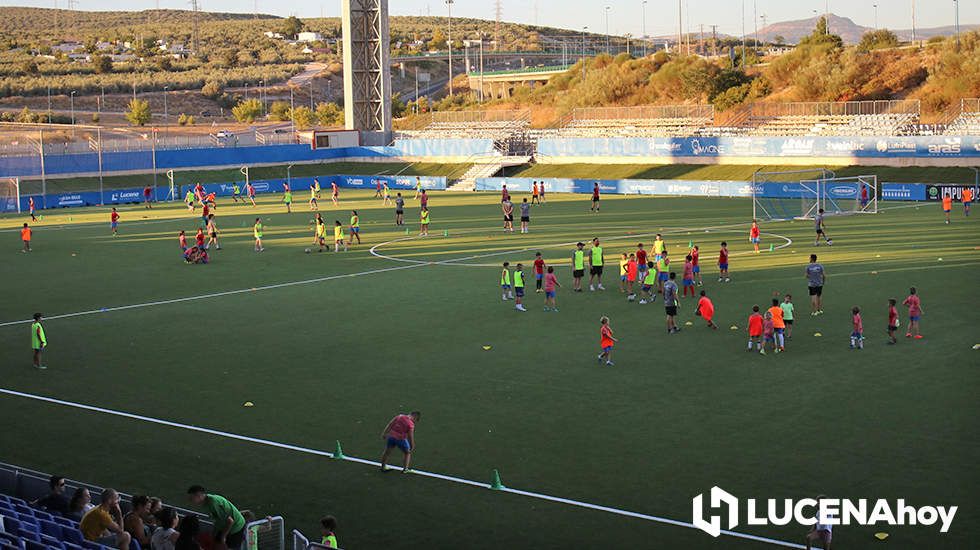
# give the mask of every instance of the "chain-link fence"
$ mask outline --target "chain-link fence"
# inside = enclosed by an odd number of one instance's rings
[[[846,116],[869,115],[898,114],[913,114],[918,115],[920,111],[920,100],[874,100],[872,101],[819,102],[767,103],[754,103],[749,106],[750,117],[755,118],[787,117],[792,116]]]

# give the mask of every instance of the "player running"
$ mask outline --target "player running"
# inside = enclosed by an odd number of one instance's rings
[[[595,182],[592,192],[591,203],[591,213],[599,213],[600,191],[599,183]]]
[[[319,212],[317,212],[314,222],[314,237],[313,244],[314,246],[319,245],[318,252],[322,252],[325,248],[325,239],[326,231],[325,222]]]
[[[331,199],[334,206],[339,206],[339,188],[336,181],[331,182],[332,195]]]
[[[540,200],[539,189],[537,181],[534,181],[532,185],[532,195],[531,204],[540,204]]]
[[[753,246],[756,254],[760,253],[760,230],[758,225],[757,220],[753,220],[752,225],[750,229],[750,242]]]
[[[657,295],[655,288],[657,284],[658,272],[656,271],[654,262],[651,259],[647,264],[647,270],[643,272],[646,274],[642,281],[642,288],[641,286],[642,296],[639,303],[642,305],[655,302]]]
[[[772,306],[767,310],[772,316],[775,340],[775,352],[778,353],[785,351],[785,330],[786,326],[784,318],[784,311],[781,306],[778,298],[772,298]]]
[[[217,250],[221,250],[220,244],[218,240],[219,231],[216,225],[214,214],[210,214],[208,219],[207,230],[209,240],[204,249],[210,249],[211,245],[213,244]]]
[[[260,252],[264,251],[262,240],[263,236],[263,230],[264,228],[260,218],[256,218],[255,222],[253,226],[253,234],[255,242],[254,247],[255,252]]]
[[[597,237],[592,240],[592,246],[590,252],[590,291],[599,290],[604,292],[605,289],[601,282],[604,265],[604,259],[603,250]]]
[[[361,244],[361,239],[359,234],[360,228],[359,221],[359,217],[356,210],[352,210],[350,221],[350,231],[351,235],[349,244],[353,244],[354,239],[356,238],[358,244]]]
[[[232,186],[232,193],[233,203],[238,203],[240,199],[244,204],[244,200],[241,196],[241,189],[237,182],[234,182]]]
[[[114,237],[118,235],[118,224],[120,216],[115,207],[113,207],[110,214],[110,223],[112,234]]]
[[[818,214],[814,219],[816,236],[814,246],[819,246],[820,238],[824,238],[828,246],[832,246],[832,240],[826,232],[825,217],[825,212],[822,208],[818,210]]]
[[[309,203],[311,211],[318,211],[318,205],[317,194],[315,188],[311,187],[310,190],[310,196]]]
[[[942,198],[942,207],[945,217],[945,224],[949,224],[951,223],[952,197],[950,192],[946,192]]]
[[[611,356],[615,343],[619,341],[613,336],[613,332],[609,325],[609,318],[603,315],[600,319],[600,344],[601,352],[597,357],[600,364],[604,361],[606,366],[615,366],[611,360]]]
[[[42,352],[47,345],[45,332],[41,323],[43,317],[41,313],[35,313],[33,316],[33,321],[31,325],[31,339],[33,355],[33,367],[42,371],[48,367],[42,365],[41,360]]]
[[[400,414],[395,416],[386,426],[382,433],[382,437],[386,442],[386,447],[381,458],[380,468],[382,472],[387,472],[387,460],[392,449],[396,447],[400,449],[404,456],[404,460],[402,472],[406,473],[410,470],[411,454],[415,446],[414,435],[416,423],[420,420],[421,415],[420,411],[414,411],[409,414]]]
[[[414,187],[415,191],[415,195],[413,199],[417,200],[421,194],[422,190],[422,183],[420,177],[416,176],[416,182]]]
[[[246,183],[246,190],[247,196],[253,207],[257,206],[256,205],[255,198],[255,189],[252,183]]]
[[[795,307],[792,301],[792,297],[790,294],[786,294],[783,302],[779,305],[783,312],[783,320],[785,324],[785,339],[792,339],[792,331],[794,320],[794,313]]]
[[[715,311],[713,303],[707,296],[705,290],[700,290],[700,296],[697,307],[694,314],[703,318],[706,322],[708,327],[716,330],[719,328],[713,322],[713,318]]]
[[[282,201],[285,205],[287,209],[287,213],[291,213],[292,192],[287,186],[284,191]]]
[[[344,238],[343,226],[339,220],[335,220],[334,233],[334,249],[335,253],[339,253],[340,246],[343,246],[344,252],[348,251],[348,247],[347,243]]]
[[[383,199],[382,190],[382,180],[378,179],[375,179],[375,184],[376,190],[375,194],[373,198],[379,198]]]
[[[973,189],[967,187],[962,190],[962,194],[961,198],[964,209],[964,214],[967,218],[970,213],[970,209],[973,199]]]
[[[192,190],[188,190],[185,196],[184,201],[189,211],[192,212],[195,210],[195,196]]]
[[[391,198],[389,185],[386,181],[383,185],[383,206],[390,206],[392,201]]]
[[[320,198],[321,190],[321,186],[317,178],[314,178],[313,187],[315,196],[318,200]]]

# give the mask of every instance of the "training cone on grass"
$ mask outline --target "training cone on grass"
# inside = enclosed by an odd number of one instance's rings
[[[731,325],[730,328],[730,330],[738,330],[738,326],[736,325]]]
[[[685,326],[693,326],[693,322],[691,321],[686,321],[685,324]]]
[[[492,346],[490,345],[483,345],[482,348],[485,351],[490,351],[492,348]]]
[[[448,230],[444,230],[444,237],[448,237],[449,235],[449,234]]]
[[[342,448],[341,443],[338,439],[336,442],[336,447],[332,458],[339,460],[345,458]]]
[[[505,487],[502,483],[498,470],[494,469],[491,476],[490,489],[495,490],[499,490],[505,488]]]
[[[689,240],[688,248],[693,248],[693,241],[691,240]]]
[[[814,335],[814,337],[822,337],[822,333],[818,332],[815,332]]]
[[[980,350],[980,344],[974,344],[972,347],[973,350]]]
[[[243,405],[243,407],[249,408],[250,407],[254,407],[254,403],[250,401],[246,401]]]
[[[878,540],[882,541],[886,540],[889,536],[889,534],[885,532],[878,532],[874,534],[874,537]]]
[[[774,244],[771,243],[769,248],[769,252],[774,252],[775,248],[774,249]]]

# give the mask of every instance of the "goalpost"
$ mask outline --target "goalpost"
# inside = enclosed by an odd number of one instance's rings
[[[2,178],[0,181],[0,213],[21,213],[20,196],[19,178]]]
[[[828,214],[878,213],[878,183],[876,174],[848,177],[838,177],[831,171],[822,169],[783,172],[757,172],[753,177],[752,195],[753,201],[753,218],[773,220],[813,219],[821,208]]]

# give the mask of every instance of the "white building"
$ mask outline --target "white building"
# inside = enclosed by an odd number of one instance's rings
[[[320,33],[316,32],[300,32],[297,36],[297,42],[315,42],[322,41],[323,37]]]

